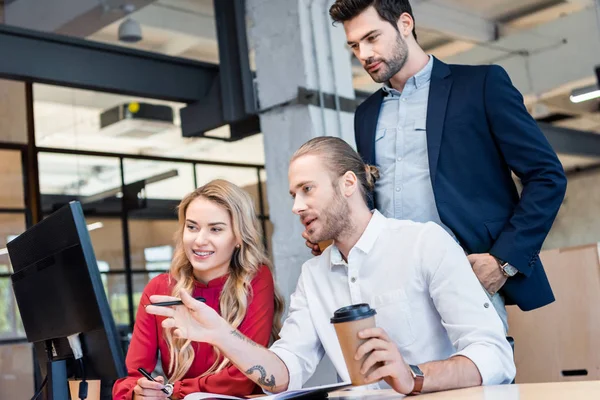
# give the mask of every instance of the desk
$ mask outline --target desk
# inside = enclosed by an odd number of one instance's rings
[[[583,381],[579,382],[568,382],[521,384],[505,385],[478,387],[413,396],[406,398],[417,400],[451,400],[455,399],[464,400],[561,400],[565,399],[574,400],[600,399],[600,381]],[[359,391],[361,390],[333,392],[329,394],[329,398],[340,400],[395,400],[404,397],[390,389],[384,390]]]

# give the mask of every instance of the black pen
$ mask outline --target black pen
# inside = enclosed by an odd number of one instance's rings
[[[184,303],[180,300],[176,300],[178,301],[171,301],[155,303],[151,303],[148,305],[161,306],[170,306],[181,305]],[[195,297],[194,299],[201,302],[206,302],[206,299],[202,297]]]
[[[143,368],[138,368],[138,371],[145,377],[149,380],[159,383]],[[165,394],[170,395],[172,395],[171,394],[167,388],[162,388],[164,389],[161,389]]]

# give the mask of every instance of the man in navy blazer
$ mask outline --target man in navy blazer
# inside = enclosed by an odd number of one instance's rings
[[[566,180],[562,166],[547,140],[525,108],[522,97],[502,67],[493,65],[479,66],[448,65],[426,54],[417,44],[412,11],[408,0],[337,0],[329,10],[333,21],[343,23],[349,46],[374,80],[385,85],[359,106],[355,115],[355,134],[357,149],[367,163],[377,165],[383,177],[375,192],[375,206],[388,217],[437,221],[463,246],[479,280],[492,299],[500,297],[502,304],[516,304],[523,310],[533,310],[555,300],[538,255],[562,202],[566,188]],[[510,171],[520,178],[523,188],[520,197]]]

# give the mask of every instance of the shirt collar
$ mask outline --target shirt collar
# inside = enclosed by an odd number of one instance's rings
[[[365,230],[353,248],[355,248],[361,251],[365,254],[368,254],[372,249],[380,233],[385,225],[386,218],[379,211],[375,210],[371,213],[373,214]],[[330,260],[330,267],[341,265],[347,266],[347,264],[343,259],[340,251],[334,243],[331,247]]]
[[[194,280],[194,287],[197,288],[205,288],[218,287],[222,288],[225,284],[229,276],[229,273],[226,273],[226,274],[220,277],[215,278],[206,283],[201,282],[195,279]]]
[[[335,266],[347,266],[347,262],[342,257],[341,253],[335,244],[331,244],[330,257],[330,266],[331,268]]]
[[[383,93],[384,91],[384,96],[388,96],[389,95],[394,96],[398,96],[398,98],[401,94],[401,92],[393,88],[388,81],[387,83],[386,81],[382,87]]]
[[[409,79],[406,84],[411,85],[418,89],[423,85],[429,82],[431,78],[433,67],[433,57],[429,54],[429,60],[425,67],[424,67],[416,74]],[[385,95],[389,95],[389,94],[398,96],[402,93],[390,86],[389,81],[382,86]]]

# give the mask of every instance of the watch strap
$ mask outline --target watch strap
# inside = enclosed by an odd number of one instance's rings
[[[411,395],[416,395],[421,393],[423,387],[424,379],[424,375],[418,366],[414,365],[410,365],[411,372],[414,380],[414,385],[413,390],[408,394]]]
[[[509,278],[512,276],[507,273],[505,268],[510,265],[509,263],[498,258],[494,256],[493,256],[494,258],[497,262],[500,269],[505,277]]]

